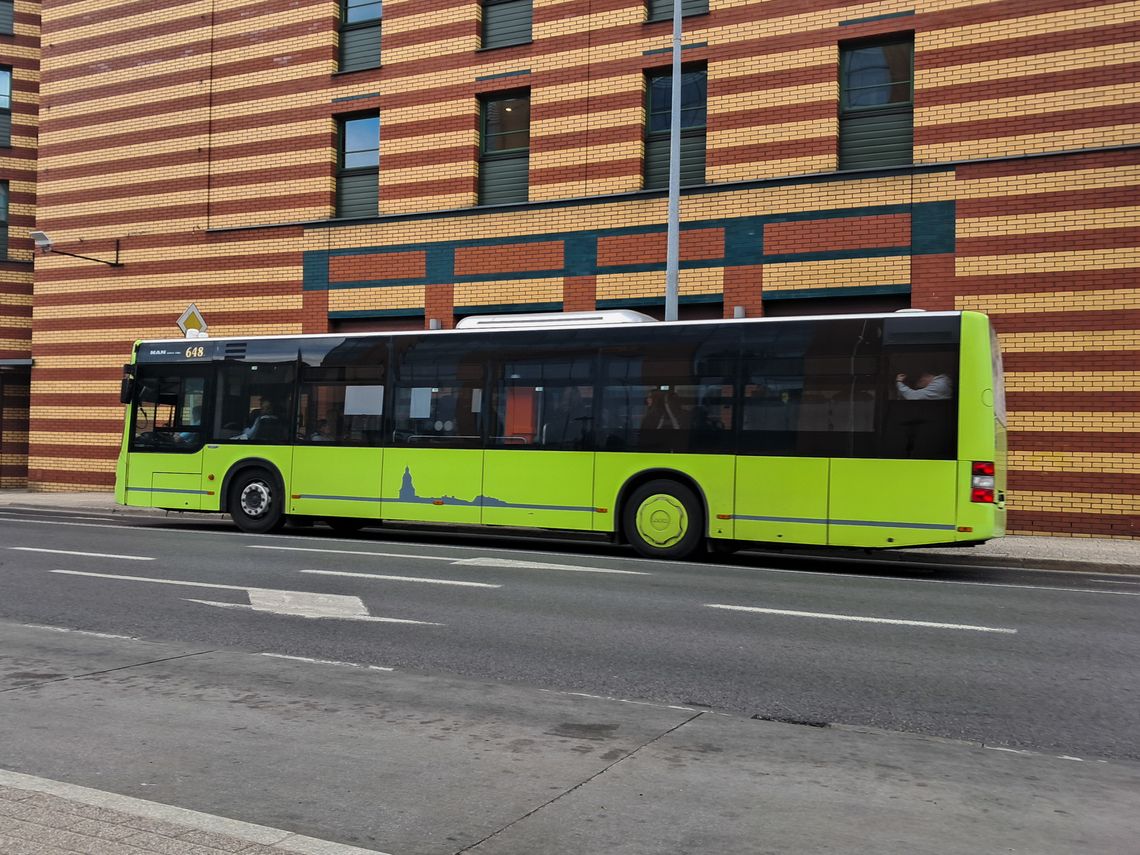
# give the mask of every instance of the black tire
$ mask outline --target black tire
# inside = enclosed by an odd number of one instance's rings
[[[649,558],[681,560],[691,557],[703,546],[705,538],[705,515],[702,502],[691,489],[673,480],[657,479],[635,488],[625,501],[622,514],[623,530],[630,543],[639,554]]]
[[[231,516],[238,528],[247,533],[262,534],[278,531],[285,524],[284,503],[284,493],[277,478],[263,467],[244,471],[234,478],[230,488],[228,507]]]
[[[331,529],[338,534],[344,535],[357,533],[364,527],[365,521],[360,519],[352,518],[327,518],[326,522]]]

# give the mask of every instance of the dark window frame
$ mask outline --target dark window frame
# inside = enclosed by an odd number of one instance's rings
[[[340,14],[339,37],[340,45],[338,55],[338,73],[348,73],[381,67],[381,53],[377,52],[375,64],[354,66],[350,68],[345,68],[345,61],[344,48],[347,34],[356,33],[375,28],[382,36],[382,28],[383,16],[381,3],[377,0],[376,5],[381,5],[380,14],[373,18],[368,18],[358,21],[349,22],[350,4],[356,3],[367,6],[374,4],[368,0],[340,0]]]
[[[336,218],[348,218],[377,216],[379,212],[379,168],[380,146],[380,117],[377,111],[362,112],[336,116],[337,130],[336,198],[335,213]],[[349,123],[368,119],[376,121],[377,128],[375,153],[377,165],[361,167],[347,167],[346,162],[350,153],[347,149],[348,131]],[[345,179],[360,178],[371,176],[376,186],[377,203],[372,211],[365,214],[345,214],[341,199],[342,183]],[[362,149],[359,151],[373,151],[373,149]]]
[[[0,180],[0,261],[7,261],[10,256],[9,238],[10,220],[10,183],[8,179]]]
[[[533,3],[529,0],[482,0],[481,7],[480,42],[480,50],[493,50],[501,48],[529,44],[533,42]],[[531,9],[531,28],[526,39],[488,43],[493,40],[493,34],[489,33],[487,8],[495,6],[502,6],[514,3],[525,3],[530,3]]]
[[[0,20],[5,26],[0,29],[0,35],[15,35],[14,26],[14,0],[0,0]]]
[[[481,94],[479,99],[479,171],[477,205],[523,203],[529,201],[529,183],[530,133],[531,121],[530,114],[531,92],[529,87]],[[489,117],[489,104],[498,101],[503,101],[526,98],[528,115],[527,128],[527,146],[495,151],[488,151],[487,144],[489,135],[487,129]],[[526,188],[526,197],[505,202],[487,203],[484,199],[484,189],[483,184],[485,164],[512,160],[526,160],[528,169]]]
[[[646,0],[646,23],[656,23],[664,21],[671,21],[673,16],[673,3],[669,2],[664,3],[653,0]],[[681,0],[682,6],[682,17],[691,17],[710,13],[708,0]],[[703,8],[693,9],[695,5]],[[655,12],[655,7],[661,7]]]
[[[873,165],[890,166],[909,165],[913,163],[913,133],[915,60],[915,35],[913,31],[909,31],[839,43],[839,93],[838,106],[837,165],[839,169],[853,168],[843,162],[843,139],[845,130],[849,129],[853,120],[871,118],[909,117],[912,137],[912,145],[906,159],[890,158]],[[854,91],[897,85],[893,82],[851,88],[848,78],[851,72],[850,65],[854,52],[860,49],[901,45],[909,47],[909,79],[905,81],[909,88],[909,99],[893,101],[884,105],[854,106],[850,105],[850,95]]]
[[[10,148],[12,144],[12,132],[13,112],[12,108],[14,76],[14,66],[0,65],[0,75],[7,75],[7,92],[0,88],[0,148]]]
[[[668,142],[670,134],[668,127],[662,131],[652,130],[654,116],[663,114],[671,117],[671,103],[668,111],[654,111],[652,105],[652,85],[655,80],[671,78],[672,71],[671,67],[648,69],[644,72],[645,100],[643,179],[644,189],[663,189],[668,186],[667,182],[660,186],[649,183],[651,157],[650,148],[651,143]],[[681,186],[696,186],[705,183],[705,173],[707,169],[708,93],[708,70],[706,62],[684,63],[681,68],[682,78],[686,73],[701,72],[705,75],[704,124],[699,126],[680,127],[681,147],[684,149],[686,140],[701,139],[705,160],[700,181],[687,180],[682,172]],[[682,100],[682,115],[693,107],[686,108]],[[682,79],[682,93],[685,84]]]

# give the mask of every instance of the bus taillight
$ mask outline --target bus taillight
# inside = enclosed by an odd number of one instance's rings
[[[974,461],[972,465],[971,502],[980,503],[995,503],[995,464],[991,461]]]

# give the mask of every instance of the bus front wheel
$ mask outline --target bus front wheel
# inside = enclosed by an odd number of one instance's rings
[[[261,534],[279,530],[284,524],[283,497],[275,479],[270,472],[263,469],[252,469],[241,473],[235,478],[231,487],[228,508],[235,523],[243,532]]]
[[[636,551],[645,557],[664,559],[684,559],[693,555],[701,546],[704,538],[704,514],[701,501],[691,489],[675,481],[660,479],[645,483],[634,490],[624,505],[623,528],[627,538]]]

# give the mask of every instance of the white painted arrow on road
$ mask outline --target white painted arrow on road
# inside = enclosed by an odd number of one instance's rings
[[[65,570],[53,570],[52,573],[126,581],[143,582],[181,586],[244,591],[249,596],[250,604],[228,603],[186,598],[191,602],[225,608],[247,609],[260,612],[302,617],[420,625],[441,625],[432,622],[372,616],[361,599],[356,596],[277,590],[211,583]]]

